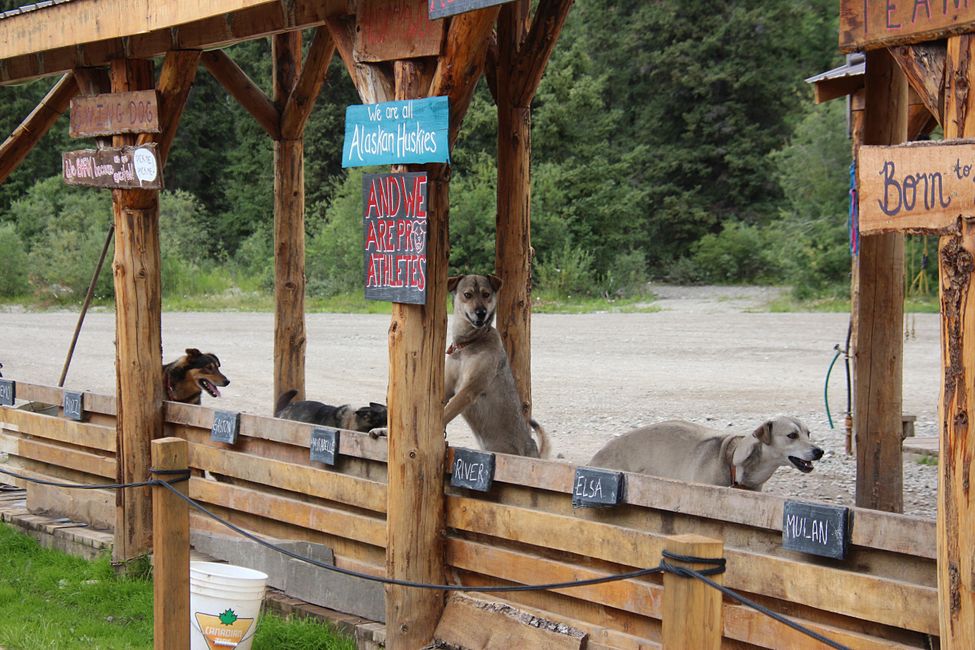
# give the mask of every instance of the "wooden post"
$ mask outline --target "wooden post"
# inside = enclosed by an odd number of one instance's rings
[[[902,381],[903,359],[904,239],[901,233],[861,236],[858,270],[859,302],[855,317],[857,337],[855,355],[855,406],[854,423],[857,457],[856,506],[895,512],[903,511],[902,476]],[[869,145],[901,144],[907,137],[908,88],[906,78],[886,50],[874,50],[866,54],[865,92],[866,96],[863,143]]]
[[[442,165],[427,165],[428,192],[427,297],[425,305],[393,304],[389,338],[389,381],[388,396],[389,422],[387,537],[387,576],[442,585],[445,579],[445,548],[443,536],[445,521],[443,480],[446,450],[443,419],[444,373],[444,352],[446,345],[446,283],[448,259],[448,182]],[[443,592],[386,586],[387,645],[392,648],[420,648],[430,641],[444,606]],[[422,72],[415,61],[399,61],[394,64],[396,99],[409,99],[423,96]]]
[[[716,650],[720,648],[723,630],[722,617],[722,596],[719,591],[697,579],[665,573],[663,578],[662,635],[664,649],[692,648],[696,650]],[[699,558],[717,559],[723,557],[723,542],[694,534],[670,536],[665,543],[665,549],[672,553]],[[683,563],[668,559],[669,563],[699,571],[713,567],[703,564]],[[722,573],[708,577],[718,583],[723,584]]]
[[[162,435],[161,293],[158,190],[113,190],[116,243],[113,267],[116,304],[117,450],[118,482],[143,481],[148,475],[151,441]],[[151,497],[147,490],[118,490],[116,499],[117,509],[113,559],[117,562],[128,561],[149,551],[151,539]],[[153,69],[151,61],[118,59],[111,64],[112,92],[153,89]],[[117,147],[135,144],[136,135],[114,136],[113,144]]]
[[[299,134],[295,139],[279,139],[274,142],[274,219],[275,289],[274,377],[272,403],[284,392],[293,389],[298,391],[295,399],[303,399],[305,392],[305,363],[306,333],[304,315],[305,287],[304,259],[305,255],[304,224],[304,181],[303,136]],[[295,31],[274,36],[272,42],[274,66],[273,85],[273,99],[279,115],[283,113],[286,104],[299,76],[301,65],[301,32]]]
[[[849,121],[852,161],[856,161],[858,149],[863,143],[865,90],[861,88],[849,96]],[[848,355],[847,362],[855,357],[855,352],[857,348],[857,320],[856,316],[859,312],[859,246],[851,258],[851,314],[848,347],[846,351]],[[848,456],[852,456],[855,451],[853,429],[853,412],[855,408],[852,395],[847,395],[851,402],[849,406],[850,410],[845,419],[845,451]],[[851,369],[847,364],[847,372],[848,390],[852,391],[855,385],[855,380],[851,383]],[[850,235],[859,238],[859,232]]]
[[[153,533],[154,649],[165,650],[189,647],[190,635],[189,575],[190,553],[189,505],[165,487],[157,486],[152,489],[153,519]],[[152,468],[156,470],[188,470],[188,446],[186,440],[169,437],[153,441],[151,445]],[[172,487],[184,494],[188,493],[187,482],[175,482]],[[154,478],[165,481],[172,480],[172,475],[154,474]]]
[[[496,272],[503,281],[498,303],[496,326],[502,339],[521,400],[523,415],[531,417],[531,277],[532,253],[530,234],[530,216],[531,96],[525,103],[513,95],[518,49],[526,34],[530,2],[518,0],[501,7],[498,23],[497,105],[498,120],[497,165]]]
[[[939,247],[939,288],[941,308],[941,335],[943,380],[939,406],[940,423],[939,482],[937,527],[938,545],[938,583],[941,648],[975,648],[975,496],[970,488],[975,476],[975,437],[971,428],[975,417],[975,369],[975,295],[972,291],[975,268],[975,227],[970,218],[960,218],[958,232],[942,236]],[[947,48],[944,131],[946,140],[970,137],[975,133],[975,95],[971,91],[975,78],[975,39],[971,34],[949,38]]]

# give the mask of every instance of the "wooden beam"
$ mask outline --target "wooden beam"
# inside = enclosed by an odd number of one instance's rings
[[[355,58],[354,53],[355,27],[354,18],[329,17],[326,21],[326,25],[353,83],[357,90],[363,103],[367,104],[387,102],[392,100],[394,96],[394,83],[392,75],[386,70],[390,67],[386,64],[371,64],[358,62]]]
[[[6,180],[59,118],[68,108],[71,100],[79,91],[73,73],[69,72],[62,76],[36,107],[0,146],[0,183]]]
[[[486,53],[486,45],[499,15],[500,7],[495,6],[458,15],[452,18],[443,52],[439,58],[433,79],[430,85],[429,96],[440,96],[445,95],[449,96],[450,112],[449,118],[450,132],[449,140],[451,147],[455,141],[471,101],[476,84],[483,71]]]
[[[195,78],[201,54],[198,50],[169,51],[164,59],[157,86],[159,105],[160,133],[155,135],[143,134],[138,137],[138,143],[156,142],[159,146],[159,156],[164,167],[167,160],[188,95]]]
[[[841,77],[834,79],[826,79],[813,83],[814,95],[814,102],[818,104],[838,98],[853,94],[863,88],[864,80],[862,75],[852,75],[854,76]]]
[[[444,371],[444,352],[446,345],[446,287],[449,241],[448,218],[448,179],[443,165],[426,165],[409,171],[428,171],[427,301],[425,305],[393,304],[389,336],[389,372],[388,397],[389,423],[387,576],[441,585],[445,579],[444,508],[443,476],[446,450],[443,417]],[[386,586],[387,646],[398,648],[418,648],[429,642],[444,605],[442,592]],[[396,100],[420,98],[426,88],[415,60],[395,63]]]
[[[174,24],[148,32],[134,32],[123,37],[102,40],[0,59],[0,83],[12,83],[66,71],[74,68],[108,65],[112,59],[128,56],[132,58],[149,58],[162,55],[172,49],[214,49],[228,46],[242,41],[265,37],[284,32],[312,28],[322,25],[327,17],[349,14],[350,0],[290,0],[286,2],[272,2],[218,15],[188,24]]]
[[[307,338],[304,316],[305,292],[305,198],[303,141],[300,132],[296,138],[274,140],[274,233],[275,303],[274,355],[272,409],[280,395],[289,390],[298,391],[294,399],[303,400],[305,392],[305,354]],[[301,74],[302,39],[300,31],[273,36],[272,43],[273,77],[273,102],[278,113],[282,114],[289,99],[292,95]]]
[[[201,58],[204,65],[214,77],[258,122],[273,139],[280,139],[279,111],[264,93],[230,57],[221,50],[204,53]]]
[[[723,628],[721,607],[722,593],[700,580],[667,572],[663,578],[662,631],[664,648],[688,647],[703,650],[718,650],[721,646]],[[676,555],[705,559],[721,559],[723,555],[723,543],[718,540],[691,534],[668,537],[664,549]],[[714,567],[711,565],[667,559],[670,564],[699,571]],[[709,577],[716,583],[723,584],[722,574]]]
[[[531,27],[523,44],[517,44],[517,54],[513,76],[515,87],[512,93],[516,106],[528,106],[534,96],[568,15],[574,0],[541,0],[531,21]]]
[[[327,29],[320,27],[316,31],[299,78],[287,99],[281,119],[281,131],[283,139],[296,139],[301,137],[304,127],[325,80],[336,46]]]
[[[153,589],[154,649],[161,650],[190,647],[190,530],[189,505],[165,486],[152,487],[153,513]],[[178,438],[164,438],[152,442],[151,446],[152,468],[164,471],[188,470],[186,441]],[[172,488],[184,495],[188,494],[187,481],[172,483]],[[153,478],[171,482],[172,475],[157,474]]]
[[[940,43],[908,45],[891,48],[889,51],[906,77],[908,82],[932,116],[936,118],[939,124],[943,124],[944,105],[945,68],[946,46]]]
[[[446,643],[448,647],[475,648],[482,650],[508,650],[516,648],[544,648],[548,650],[580,650],[586,647],[587,634],[558,621],[549,621],[501,603],[475,599],[463,594],[455,593],[450,596],[434,635],[437,642]]]
[[[113,267],[116,302],[117,449],[118,483],[143,481],[147,478],[150,463],[151,441],[162,436],[162,403],[163,397],[161,348],[161,289],[158,190],[114,190],[113,201],[116,241]],[[113,556],[116,562],[125,562],[148,552],[151,545],[151,494],[145,490],[119,490]],[[121,59],[113,62],[111,70],[112,92],[153,89],[154,85],[152,61]],[[135,144],[135,135],[115,136],[113,144],[118,147]]]
[[[940,435],[937,535],[938,539],[938,578],[940,613],[940,631],[942,647],[951,648],[975,647],[975,558],[972,553],[975,543],[975,497],[970,488],[975,472],[975,435],[972,428],[975,415],[975,359],[971,351],[975,341],[975,295],[972,291],[975,269],[975,225],[970,218],[959,218],[959,232],[941,237],[939,249],[939,278],[940,282],[942,366],[944,375],[939,403]],[[975,38],[971,35],[950,38],[947,45],[945,107],[945,139],[965,138],[975,136],[975,94],[971,91],[975,78]]]
[[[856,502],[857,506],[896,512],[903,511],[902,479],[903,475],[901,432],[903,353],[904,239],[901,233],[861,235],[858,265],[859,277],[859,306],[855,315],[857,336],[855,354],[855,401],[854,426],[857,456]],[[908,88],[907,80],[886,50],[867,52],[865,80],[866,96],[863,145],[896,144],[906,141],[907,132]]]

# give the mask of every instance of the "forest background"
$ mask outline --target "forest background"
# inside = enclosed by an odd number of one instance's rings
[[[765,283],[791,286],[796,299],[844,297],[848,294],[850,261],[847,221],[851,154],[843,100],[816,106],[805,78],[839,65],[836,0],[616,1],[576,0],[532,107],[532,234],[536,299],[595,296],[613,300],[642,295],[650,279],[681,283]],[[273,185],[272,142],[257,124],[202,67],[197,76],[167,164],[160,211],[165,308],[259,308],[273,305]],[[60,177],[62,152],[95,145],[69,138],[65,115],[0,189],[0,300],[37,307],[81,302],[112,219],[110,191],[65,186]],[[360,102],[337,55],[305,131],[305,157],[308,308],[362,307],[361,173],[340,168],[345,107]],[[450,201],[450,271],[489,272],[494,268],[496,109],[482,80],[453,153]],[[0,134],[10,134],[53,84],[51,78],[0,89]],[[233,46],[227,53],[270,95],[270,43],[265,39]],[[109,263],[97,282],[96,300],[111,304],[112,281]],[[4,9],[24,3],[1,0]]]

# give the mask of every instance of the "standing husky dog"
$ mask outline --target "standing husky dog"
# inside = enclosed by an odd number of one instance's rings
[[[591,466],[655,475],[661,477],[759,491],[777,468],[791,464],[804,474],[813,471],[812,461],[822,458],[824,451],[811,443],[808,428],[794,417],[778,416],[764,422],[750,435],[730,435],[686,421],[667,421],[631,431],[607,443],[590,461]]]
[[[533,420],[529,423],[522,414],[521,402],[499,333],[492,324],[495,315],[497,292],[503,283],[497,276],[465,275],[448,278],[448,289],[454,296],[454,311],[451,331],[453,339],[446,353],[445,380],[446,404],[444,414],[445,425],[459,415],[463,416],[481,447],[487,451],[535,457],[547,457],[548,441],[545,431]],[[538,446],[532,436],[533,428],[538,437]]]
[[[201,394],[204,390],[214,398],[221,396],[217,386],[226,387],[231,381],[219,370],[220,362],[216,355],[208,353],[202,353],[197,349],[186,349],[186,354],[175,361],[163,366],[163,381],[167,400],[200,405],[201,401]]]

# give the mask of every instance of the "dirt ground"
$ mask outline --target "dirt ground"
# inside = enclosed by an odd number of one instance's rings
[[[574,463],[586,463],[605,442],[631,428],[673,418],[688,419],[730,432],[749,433],[771,414],[792,414],[807,422],[814,440],[828,452],[812,474],[803,475],[791,468],[781,468],[766,486],[766,491],[787,496],[853,505],[855,459],[845,456],[843,423],[846,409],[846,382],[842,356],[833,368],[827,393],[835,430],[830,428],[824,401],[824,383],[835,345],[845,342],[849,315],[817,313],[771,313],[762,310],[778,290],[752,287],[675,287],[653,286],[661,312],[641,314],[535,315],[532,322],[534,416],[551,434],[555,451]],[[273,408],[272,383],[273,314],[265,313],[167,313],[163,315],[163,359],[169,362],[189,346],[217,354],[232,381],[218,401],[205,396],[204,405],[269,416]],[[387,339],[388,315],[308,314],[307,397],[336,404],[385,401],[388,368]],[[27,313],[8,311],[0,313],[0,360],[5,378],[50,385],[57,383],[78,315],[70,312]],[[917,435],[936,435],[939,368],[938,316],[934,314],[908,315],[904,367],[904,412],[917,416]],[[69,389],[114,393],[114,314],[89,313],[65,384]],[[936,509],[937,468],[905,457],[905,513],[934,517]],[[475,446],[466,425],[459,419],[448,427],[448,440],[454,445]]]

